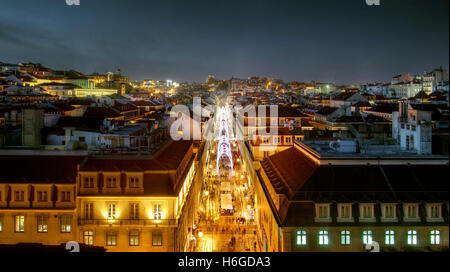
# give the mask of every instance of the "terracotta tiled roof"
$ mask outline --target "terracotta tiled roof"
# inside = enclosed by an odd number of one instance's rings
[[[187,151],[192,146],[192,141],[171,141],[155,158],[145,159],[137,159],[98,157],[90,157],[84,165],[79,169],[82,171],[107,171],[118,172],[122,171],[129,172],[137,171],[168,170],[174,170],[178,168]]]
[[[352,106],[356,107],[369,107],[372,105],[367,101],[360,101],[358,102]]]
[[[83,157],[79,156],[4,156],[0,158],[0,183],[5,182],[11,183],[12,182],[26,183],[30,182],[45,183],[75,183],[75,178],[77,174],[77,164],[83,160]]]
[[[84,114],[84,117],[99,117],[112,118],[116,118],[122,116],[121,114],[114,110],[110,108],[106,107],[88,107]]]
[[[424,98],[430,98],[430,97],[425,91],[421,91],[417,93],[414,97],[415,98],[421,99]]]
[[[384,103],[386,104],[380,104],[376,106],[369,109],[367,110],[370,111],[384,113],[390,113],[390,114],[395,111],[398,111],[398,104],[390,104]]]
[[[340,101],[345,101],[355,94],[357,93],[355,92],[342,92],[332,98],[333,100]]]
[[[123,113],[121,112],[136,111],[139,109],[134,105],[129,103],[124,104],[116,102],[114,106],[112,108],[118,112]]]
[[[340,108],[332,107],[323,107],[319,109],[316,113],[316,114],[321,115],[327,116],[331,114]]]
[[[280,191],[285,191],[291,198],[295,193],[296,191],[300,189],[307,180],[314,172],[318,166],[304,156],[294,147],[293,147],[271,156],[263,161],[262,164],[266,172],[273,175],[275,177],[276,184]]]

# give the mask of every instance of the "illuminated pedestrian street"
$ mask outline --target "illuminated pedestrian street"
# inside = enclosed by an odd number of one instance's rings
[[[242,166],[242,161],[238,144],[234,135],[232,119],[228,117],[232,114],[224,107],[218,107],[213,126],[213,138],[208,143],[205,172],[202,180],[200,208],[198,212],[198,221],[195,233],[196,244],[194,250],[202,252],[234,252],[255,251],[259,249],[256,237],[256,228],[254,219],[254,193],[251,183]]]

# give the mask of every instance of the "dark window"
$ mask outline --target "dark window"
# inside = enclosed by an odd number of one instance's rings
[[[156,231],[152,233],[152,246],[162,246],[162,233],[158,231]]]

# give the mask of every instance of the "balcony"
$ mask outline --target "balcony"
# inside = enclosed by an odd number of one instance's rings
[[[159,220],[149,219],[84,219],[78,218],[78,225],[82,226],[83,225],[91,225],[104,226],[108,225],[117,226],[177,226],[177,219],[163,219]]]

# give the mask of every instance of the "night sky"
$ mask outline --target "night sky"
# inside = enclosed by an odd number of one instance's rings
[[[88,74],[95,72],[104,73],[119,68],[133,80],[152,79],[183,81],[204,81],[209,73],[213,73],[218,78],[258,76],[276,77],[286,80],[334,82],[343,84],[380,81],[390,81],[391,77],[400,73],[418,73],[442,66],[449,68],[449,0],[381,0],[381,6],[367,6],[364,0],[280,0],[276,1],[256,0],[199,1],[195,0],[135,0],[81,0],[81,6],[67,6],[65,0],[0,0],[0,61],[13,63],[24,62],[39,62],[54,69],[73,69]]]

